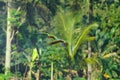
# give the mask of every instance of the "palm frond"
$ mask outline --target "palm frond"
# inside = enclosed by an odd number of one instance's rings
[[[95,23],[96,24],[93,24],[84,29],[83,33],[79,36],[79,39],[78,39],[76,44],[73,49],[73,57],[76,53],[76,52],[83,41],[86,40],[88,34],[91,28],[92,29],[94,27],[95,27],[99,26]]]
[[[64,41],[62,40],[56,40],[54,41],[48,44],[51,44],[49,45],[60,43],[64,43]]]
[[[53,25],[54,27],[55,25],[55,31],[58,31],[57,35],[59,33],[62,35],[59,37],[65,40],[69,43],[71,43],[72,39],[73,32],[74,28],[74,18],[72,12],[68,11],[69,12],[65,12],[61,10],[60,9],[60,13],[59,11],[54,18],[53,23],[52,21]]]
[[[71,59],[73,59],[75,54],[77,53],[75,52],[79,49],[78,48],[84,41],[90,39],[88,40],[92,40],[96,37],[92,38],[94,37],[89,38],[91,37],[88,38],[88,34],[90,30],[91,29],[96,26],[98,26],[97,24],[93,24],[89,26],[83,30],[82,29],[81,31],[82,27],[80,29],[80,24],[78,28],[78,24],[77,26],[76,24],[81,22],[77,22],[80,20],[75,20],[79,18],[76,18],[80,16],[80,15],[79,13],[76,17],[71,11],[64,12],[66,11],[62,11],[64,10],[60,8],[60,11],[57,12],[55,18],[54,16],[53,22],[52,22],[55,29],[56,34],[54,35],[62,35],[60,36],[61,37],[57,36],[58,38],[63,40],[63,41],[67,42],[68,45],[66,46],[67,48],[68,55],[69,55]],[[53,42],[54,43],[55,43],[62,42],[60,41],[55,42],[57,41]],[[75,32],[75,31],[78,31],[76,35]],[[79,35],[78,37],[76,36]],[[74,35],[75,33],[75,37]],[[76,39],[73,39],[74,38]]]

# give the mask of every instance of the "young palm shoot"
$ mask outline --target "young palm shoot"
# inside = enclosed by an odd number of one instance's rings
[[[55,17],[54,16],[53,23],[54,28],[55,26],[55,31],[58,32],[57,34],[56,35],[59,33],[60,34],[61,34],[61,36],[59,35],[57,38],[55,35],[49,35],[49,38],[52,38],[54,41],[50,43],[51,45],[55,44],[60,43],[64,44],[64,47],[66,47],[66,49],[70,58],[73,62],[74,58],[74,56],[75,56],[79,47],[82,43],[90,38],[91,39],[95,39],[95,37],[88,37],[88,34],[90,30],[94,27],[95,27],[99,26],[95,23],[89,26],[84,29],[83,29],[81,34],[78,34],[78,37],[75,39],[73,39],[74,35],[73,34],[75,30],[76,24],[75,26],[76,22],[76,18],[73,14],[73,13],[69,11],[67,12],[62,11],[64,10],[60,10],[60,13],[59,11]],[[79,24],[79,28],[81,27]]]

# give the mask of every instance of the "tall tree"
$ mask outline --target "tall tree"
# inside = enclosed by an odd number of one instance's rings
[[[11,17],[11,13],[10,15],[12,5],[11,7],[11,0],[9,0],[7,3],[7,26],[6,39],[6,50],[5,63],[5,72],[6,76],[10,71],[10,67],[11,55],[11,42],[13,38],[13,34],[11,33],[13,33],[10,20],[9,20]]]
[[[11,56],[11,49],[12,41],[14,37],[17,32],[17,28],[22,24],[20,22],[19,24],[20,18],[19,16],[20,12],[19,14],[20,9],[21,8],[17,6],[16,2],[12,0],[9,0],[6,2],[7,6],[7,23],[6,38],[6,49],[5,64],[5,74],[7,75],[10,71]]]

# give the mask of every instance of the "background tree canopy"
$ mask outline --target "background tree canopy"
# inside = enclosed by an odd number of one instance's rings
[[[120,65],[120,26],[120,0],[4,0],[0,0],[0,80],[17,80],[21,79],[26,80],[80,80],[120,80],[120,69],[119,71]]]

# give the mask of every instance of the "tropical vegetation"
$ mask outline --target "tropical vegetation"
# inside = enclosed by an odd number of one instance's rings
[[[119,80],[120,78],[120,26],[120,0],[0,0],[0,80]]]

